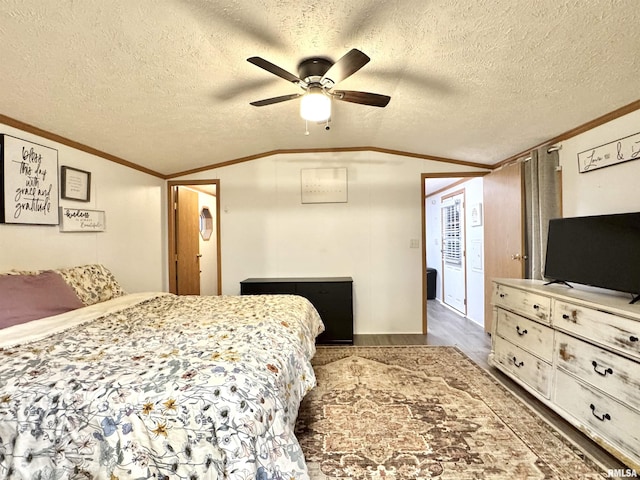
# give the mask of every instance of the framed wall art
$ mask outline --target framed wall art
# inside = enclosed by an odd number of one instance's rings
[[[64,199],[86,202],[90,202],[91,173],[86,171],[66,166],[61,166],[61,198]]]
[[[24,140],[5,134],[0,134],[0,168],[2,172],[2,182],[0,182],[0,223],[11,224],[59,225],[58,196],[58,153],[55,149]]]
[[[471,212],[471,218],[470,222],[471,226],[481,226],[483,221],[482,208],[482,203],[476,203],[471,205],[470,214]]]
[[[347,203],[347,167],[340,167],[338,168],[313,168],[301,169],[301,200],[303,204],[312,203]]]

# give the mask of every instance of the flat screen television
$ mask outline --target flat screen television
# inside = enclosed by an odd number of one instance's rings
[[[549,225],[544,276],[553,282],[578,283],[633,294],[632,303],[640,299],[640,212],[630,213],[551,219]]]

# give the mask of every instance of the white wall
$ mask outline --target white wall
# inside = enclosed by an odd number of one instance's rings
[[[480,226],[472,226],[471,217],[473,204],[482,203],[483,195],[483,182],[481,177],[476,177],[445,191],[427,197],[425,208],[427,231],[426,247],[427,267],[437,269],[436,298],[442,302],[442,272],[441,249],[441,217],[440,209],[443,197],[460,190],[465,190],[465,239],[466,265],[467,317],[480,325],[484,325],[484,266],[482,257],[484,237],[484,220]],[[479,252],[481,258],[474,260],[474,252]]]
[[[326,276],[351,276],[354,280],[355,333],[420,333],[422,328],[422,309],[421,248],[410,248],[410,239],[421,239],[421,173],[469,171],[467,167],[371,152],[284,154],[224,167],[180,179],[220,178],[221,235],[223,294],[239,294],[239,281],[249,277]],[[301,204],[300,168],[319,168],[324,167],[348,167],[348,202],[331,204]]]
[[[61,206],[102,210],[106,211],[106,231],[94,233],[61,233],[58,226],[10,225],[0,223],[0,272],[14,268],[36,269],[57,268],[89,263],[102,263],[112,271],[126,291],[167,290],[166,225],[166,182],[161,179],[14,128],[0,124],[0,132],[53,148],[58,150],[58,165],[74,167],[91,172],[91,199],[88,203],[65,200],[60,201]]]
[[[640,211],[640,196],[638,179],[640,179],[640,156],[638,159],[583,173],[578,172],[577,154],[592,148],[615,141],[621,138],[640,132],[640,110],[633,112],[563,142],[559,157],[562,168],[563,202],[563,216],[567,217]],[[640,151],[640,144],[635,149]]]

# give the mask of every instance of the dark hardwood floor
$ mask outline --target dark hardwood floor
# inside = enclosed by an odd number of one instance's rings
[[[481,326],[443,305],[438,300],[428,300],[428,331],[427,335],[417,334],[391,334],[369,335],[358,334],[354,335],[354,346],[402,345],[451,345],[456,346],[475,362],[488,371],[511,391],[552,425],[584,450],[606,470],[625,468],[627,467],[554,412],[501,372],[488,364],[488,356],[490,352],[491,339]]]

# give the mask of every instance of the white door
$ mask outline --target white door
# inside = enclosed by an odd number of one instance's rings
[[[442,216],[442,240],[443,282],[443,302],[466,316],[466,285],[464,223],[464,192],[449,197],[443,198],[441,210]]]

